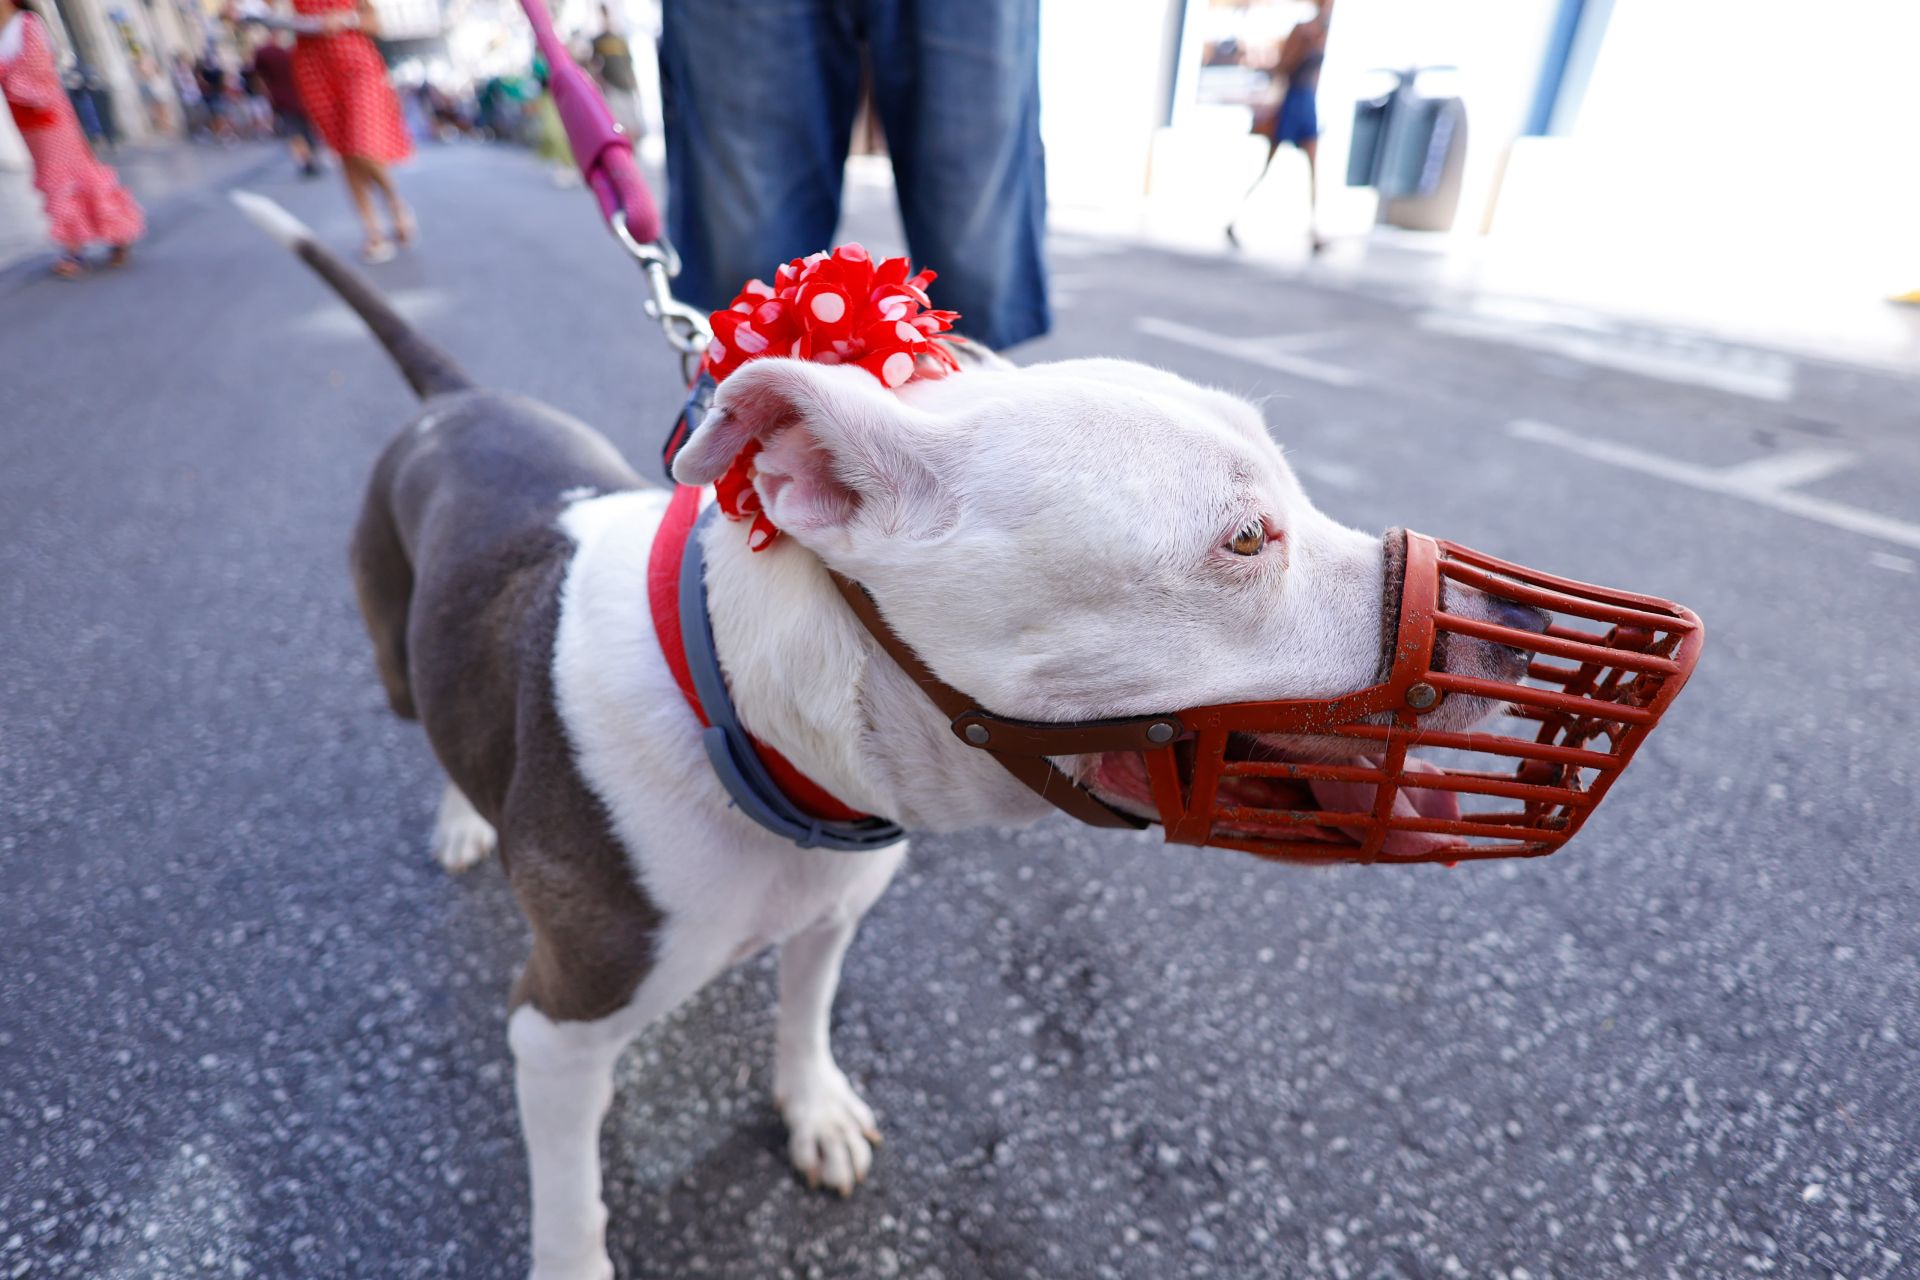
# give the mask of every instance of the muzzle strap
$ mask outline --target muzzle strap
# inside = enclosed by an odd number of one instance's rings
[[[1043,799],[1075,819],[1097,827],[1143,830],[1149,822],[1109,806],[1054,765],[1048,755],[1072,755],[1131,749],[1144,750],[1167,741],[1148,736],[1167,731],[1168,717],[1153,717],[1056,725],[1003,719],[981,710],[971,698],[938,678],[913,649],[894,632],[869,594],[858,584],[829,569],[831,579],[858,619],[897,666],[907,673],[948,720],[960,741],[990,754],[1004,769]]]

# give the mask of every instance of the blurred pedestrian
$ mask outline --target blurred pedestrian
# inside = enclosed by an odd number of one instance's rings
[[[146,113],[148,126],[156,135],[165,135],[171,131],[170,115],[160,90],[164,77],[158,65],[150,55],[143,51],[136,57],[135,72],[138,90],[143,109]]]
[[[637,138],[640,132],[640,118],[637,93],[638,87],[631,49],[625,36],[614,28],[610,8],[604,4],[600,7],[601,31],[592,41],[589,66],[616,120],[627,133]]]
[[[577,186],[581,180],[572,150],[551,87],[551,77],[543,57],[536,55],[533,64],[533,76],[542,91],[532,110],[533,143],[535,154],[548,165],[550,177],[556,187]]]
[[[299,94],[291,52],[283,42],[287,39],[285,33],[269,31],[254,52],[252,66],[253,77],[263,90],[272,110],[276,135],[286,140],[290,154],[304,178],[318,177],[321,170],[317,153],[318,141]]]
[[[471,135],[474,130],[474,125],[465,105],[432,81],[422,83],[417,91],[433,137],[444,142]]]
[[[417,241],[417,223],[411,208],[398,196],[387,167],[412,157],[412,143],[383,58],[371,38],[378,30],[378,16],[369,0],[292,0],[292,17],[253,10],[239,15],[242,20],[297,34],[291,63],[304,111],[328,147],[340,158],[342,174],[364,231],[361,259],[376,264],[392,259],[397,244],[405,248]],[[373,202],[376,192],[386,204],[392,236],[382,230]]]
[[[110,266],[127,262],[130,245],[145,231],[141,208],[120,183],[114,171],[97,160],[84,137],[57,70],[48,33],[37,9],[38,0],[0,0],[0,86],[33,162],[35,188],[40,191],[52,237],[64,251],[52,270],[61,278],[76,278],[86,269],[81,253],[87,244],[101,241],[111,246]]]
[[[198,91],[206,112],[207,128],[211,136],[224,144],[235,140],[236,134],[230,115],[230,107],[226,90],[226,70],[220,61],[217,48],[209,41],[194,69]]]
[[[766,276],[779,263],[829,247],[838,221],[851,128],[861,96],[863,51],[893,167],[902,217],[913,258],[938,268],[938,305],[960,311],[967,336],[1000,348],[1046,332],[1050,325],[1043,248],[1045,208],[1044,163],[1039,131],[1038,0],[801,0],[780,4],[716,4],[706,0],[665,0],[660,51],[669,172],[669,228],[684,265],[675,289],[690,303],[709,308],[726,307],[744,280]]]
[[[210,131],[204,105],[193,66],[184,53],[175,54],[172,66],[172,77],[177,97],[181,103],[185,118],[183,124],[190,140]]]
[[[1275,75],[1285,79],[1285,88],[1272,127],[1267,158],[1260,175],[1248,190],[1248,197],[1264,180],[1281,145],[1295,145],[1307,161],[1309,184],[1308,221],[1311,249],[1317,255],[1326,245],[1313,226],[1314,211],[1317,206],[1317,152],[1318,128],[1316,94],[1329,31],[1333,0],[1316,0],[1316,12],[1310,20],[1296,24],[1283,43]],[[1225,228],[1228,240],[1237,246],[1239,242],[1235,229],[1238,212]]]
[[[112,140],[100,116],[98,90],[102,88],[88,65],[76,56],[62,73],[62,83],[83,135],[90,144],[112,144]]]

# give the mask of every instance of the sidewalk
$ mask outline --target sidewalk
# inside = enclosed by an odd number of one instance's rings
[[[129,145],[101,153],[102,160],[117,170],[126,185],[147,211],[150,224],[181,198],[203,189],[228,185],[284,156],[284,147],[273,141],[239,143],[229,147],[175,142],[139,146]],[[44,256],[50,264],[54,250],[47,236],[39,193],[33,189],[29,171],[0,170],[0,272],[11,276]]]
[[[1565,232],[1537,235],[1410,232],[1325,218],[1328,191],[1322,190],[1325,253],[1308,254],[1306,168],[1284,151],[1272,174],[1240,209],[1238,251],[1228,247],[1223,226],[1238,204],[1238,175],[1212,182],[1170,183],[1156,196],[1078,205],[1056,200],[1048,210],[1051,230],[1111,242],[1134,242],[1212,257],[1236,255],[1255,273],[1276,272],[1303,283],[1374,293],[1435,316],[1435,324],[1460,322],[1495,330],[1548,330],[1568,342],[1613,342],[1621,334],[1665,333],[1778,350],[1825,360],[1920,375],[1920,307],[1892,305],[1872,285],[1890,293],[1920,285],[1889,271],[1876,275],[1856,269],[1843,278],[1830,245],[1779,245],[1764,253],[1729,254],[1684,236],[1650,242]]]

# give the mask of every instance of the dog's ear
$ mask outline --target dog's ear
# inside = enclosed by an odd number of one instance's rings
[[[719,387],[710,411],[674,460],[673,476],[684,485],[708,484],[723,475],[741,450],[756,439],[763,447],[754,460],[755,486],[763,509],[776,526],[801,538],[849,526],[858,515],[870,516],[883,532],[922,536],[945,521],[941,488],[924,459],[930,425],[863,369],[773,358],[753,361],[733,372]]]

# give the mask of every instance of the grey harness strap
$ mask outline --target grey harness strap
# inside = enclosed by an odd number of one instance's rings
[[[718,509],[710,504],[698,519],[684,546],[679,581],[680,626],[690,675],[709,724],[701,736],[711,765],[735,805],[761,826],[803,848],[824,848],[850,852],[875,851],[906,839],[899,825],[877,817],[851,822],[821,820],[803,813],[771,778],[741,725],[720,667],[708,611],[701,534]]]

